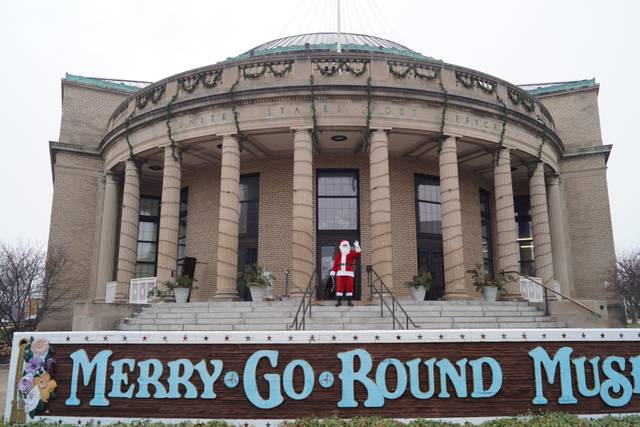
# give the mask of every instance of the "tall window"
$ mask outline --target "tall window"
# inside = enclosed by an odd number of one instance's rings
[[[178,237],[178,253],[176,273],[178,275],[182,275],[182,270],[184,261],[186,244],[187,221],[188,207],[188,188],[186,187],[181,189],[180,198],[179,224]]]
[[[442,235],[441,222],[441,199],[439,179],[437,177],[421,176],[416,176],[416,203],[418,223],[418,234]]]
[[[358,179],[356,173],[349,171],[323,171],[318,173],[317,183],[318,213],[318,230],[358,230]]]
[[[487,191],[480,189],[480,205],[481,229],[483,252],[483,261],[485,274],[493,278],[493,262],[492,249],[491,228],[490,205],[491,195]]]
[[[240,208],[238,252],[238,278],[241,279],[246,265],[257,263],[258,247],[259,217],[259,175],[254,174],[250,175],[244,175],[240,177]],[[239,288],[239,295],[248,300],[249,290],[245,288]]]
[[[439,299],[444,293],[444,274],[442,240],[441,205],[440,182],[438,177],[419,175],[415,175],[415,182],[416,235],[417,249],[418,270],[426,270],[432,273],[432,284],[428,299]]]
[[[141,196],[140,200],[139,217],[138,241],[135,278],[145,277],[152,277],[156,275],[157,255],[160,203],[160,199],[156,197]]]
[[[515,217],[518,231],[518,239],[520,259],[520,270],[523,275],[535,276],[535,268],[533,246],[533,242],[530,207],[530,200],[529,196],[514,196]]]

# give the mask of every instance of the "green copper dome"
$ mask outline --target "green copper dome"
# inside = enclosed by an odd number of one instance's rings
[[[259,45],[240,55],[228,60],[241,60],[256,57],[286,53],[307,52],[312,51],[337,52],[338,33],[330,32],[323,33],[313,33],[290,36],[278,39]],[[379,53],[400,56],[415,59],[432,59],[395,42],[378,37],[366,35],[349,33],[340,33],[340,39],[342,52],[352,52]]]

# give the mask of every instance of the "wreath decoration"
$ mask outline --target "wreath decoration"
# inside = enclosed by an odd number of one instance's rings
[[[25,412],[30,418],[34,418],[36,414],[44,412],[47,404],[51,399],[56,399],[55,390],[57,387],[57,382],[52,378],[56,365],[56,361],[53,355],[54,351],[48,340],[42,338],[34,339],[32,336],[24,348],[23,359],[23,368],[22,375],[18,383],[18,390],[24,402],[24,408]]]

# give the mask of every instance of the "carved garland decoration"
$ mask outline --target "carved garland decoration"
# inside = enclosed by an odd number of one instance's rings
[[[362,75],[366,72],[369,60],[351,59],[329,59],[325,60],[313,60],[312,62],[316,64],[316,67],[322,76],[329,77],[340,74],[344,71],[350,73],[353,77],[358,77]]]
[[[166,89],[166,85],[162,84],[151,88],[145,91],[136,97],[136,107],[139,109],[143,109],[150,100],[152,104],[156,104],[164,95]]]
[[[178,96],[179,88],[180,87],[176,87],[176,92],[168,103],[166,107],[166,120],[167,134],[170,144],[172,151],[172,156],[175,161],[181,161],[181,156],[177,153],[176,148],[176,143],[172,136],[171,117],[171,109]]]
[[[241,66],[242,74],[245,79],[258,79],[266,74],[270,74],[278,78],[283,77],[292,70],[293,60],[287,61],[268,62]]]
[[[537,120],[539,121],[543,128],[543,132],[541,136],[542,141],[539,147],[538,152],[538,156],[537,154],[538,161],[542,161],[542,151],[547,139],[546,137],[546,133],[547,127],[543,119],[538,114],[537,116]]]
[[[212,89],[222,82],[222,69],[217,69],[198,73],[178,78],[178,82],[181,88],[188,93],[192,93],[197,87],[201,83],[204,88]]]
[[[508,109],[506,104],[498,94],[496,97],[497,101],[501,104],[502,108],[502,128],[499,140],[494,150],[494,160],[497,167],[499,160],[499,153],[503,146],[506,131],[507,119],[507,113]]]
[[[472,89],[475,85],[477,87],[487,94],[493,94],[495,91],[497,86],[497,82],[486,78],[471,74],[459,71],[455,72],[456,79],[462,86],[468,89]]]
[[[533,98],[530,97],[514,88],[507,88],[510,101],[516,106],[521,104],[525,109],[525,110],[529,112],[533,112],[535,108],[535,104]]]
[[[367,96],[367,111],[365,127],[363,133],[364,148],[365,152],[368,151],[369,143],[370,125],[372,117],[372,94],[371,77],[367,77],[367,82],[366,90]]]
[[[309,82],[311,105],[310,105],[312,116],[312,122],[313,126],[312,133],[312,138],[314,153],[317,153],[319,150],[319,140],[317,118],[317,112],[315,104],[314,76],[310,74],[310,84]]]
[[[390,61],[388,61],[389,73],[395,77],[398,78],[404,79],[411,75],[415,78],[426,80],[435,80],[438,76],[438,69],[427,65]]]
[[[442,79],[440,74],[439,85],[443,95],[443,107],[441,116],[440,133],[435,139],[438,145],[438,152],[440,153],[442,148],[442,144],[445,138],[444,129],[445,129],[446,115],[448,108],[448,92],[444,86]]]

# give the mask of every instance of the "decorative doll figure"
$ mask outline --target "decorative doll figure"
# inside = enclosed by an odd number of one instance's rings
[[[351,300],[353,293],[355,262],[362,252],[358,240],[354,241],[353,250],[350,246],[348,241],[342,240],[339,246],[339,252],[336,254],[330,276],[336,278],[336,293],[337,301],[336,306],[341,306],[343,294],[346,298],[348,306],[353,306]]]

